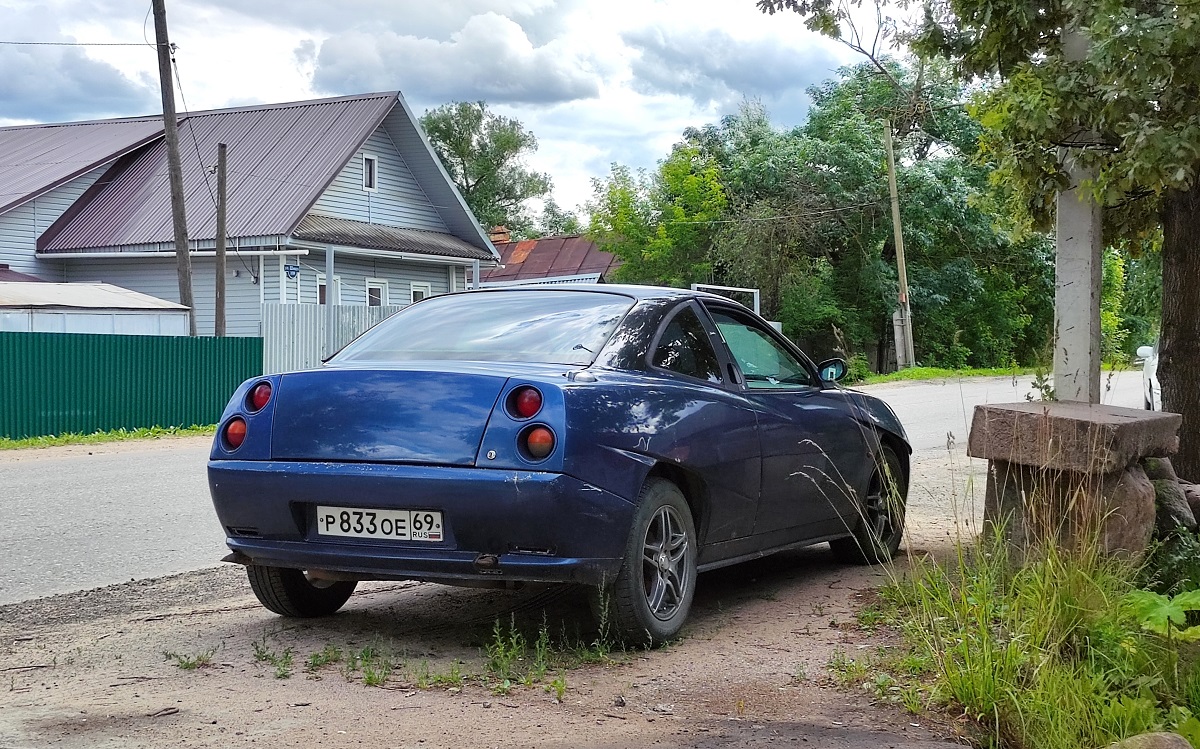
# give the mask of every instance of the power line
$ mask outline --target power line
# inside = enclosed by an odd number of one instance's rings
[[[29,41],[0,40],[0,45],[17,46],[57,46],[80,47],[137,47],[148,46],[153,48],[159,45],[149,42],[139,43],[108,42],[110,43],[88,42],[83,43],[75,42],[51,42]]]

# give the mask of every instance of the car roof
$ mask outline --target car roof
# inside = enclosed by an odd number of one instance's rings
[[[616,294],[632,297],[640,301],[661,301],[690,298],[705,299],[733,304],[740,307],[745,306],[729,298],[708,292],[670,287],[629,284],[593,284],[571,283],[554,283],[552,284],[516,284],[471,290],[471,293],[502,291],[538,292],[547,291],[573,291]]]

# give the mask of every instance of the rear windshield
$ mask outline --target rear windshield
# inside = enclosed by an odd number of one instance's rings
[[[634,301],[629,297],[599,292],[547,291],[483,291],[428,299],[393,316],[358,338],[333,358],[334,363],[429,360],[508,361],[586,365],[592,363]]]

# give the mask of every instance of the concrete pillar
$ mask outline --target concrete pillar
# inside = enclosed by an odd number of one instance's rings
[[[1080,181],[1094,177],[1091,170],[1072,165],[1068,156],[1068,166],[1072,188],[1059,194],[1057,199],[1054,369],[1054,389],[1059,400],[1099,403],[1101,355],[1100,302],[1102,283],[1102,211],[1097,203],[1078,189]]]
[[[1059,400],[1099,403],[1101,355],[1100,306],[1103,263],[1102,210],[1091,197],[1079,189],[1082,182],[1095,179],[1095,170],[1076,164],[1073,156],[1079,149],[1064,149],[1063,158],[1071,188],[1057,195],[1056,242],[1056,284],[1053,370],[1055,394]],[[1064,57],[1068,62],[1081,63],[1088,54],[1088,39],[1077,27],[1068,27],[1063,34]],[[1090,140],[1085,134],[1082,141]]]

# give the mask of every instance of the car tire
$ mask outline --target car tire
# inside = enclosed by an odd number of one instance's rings
[[[860,505],[852,535],[831,541],[830,546],[835,556],[841,561],[859,564],[877,564],[889,562],[898,550],[903,535],[907,492],[908,488],[901,461],[892,447],[882,443],[876,458],[876,467],[864,500]]]
[[[592,610],[603,635],[616,635],[625,645],[656,646],[673,639],[683,626],[690,610],[697,578],[696,560],[698,551],[694,521],[684,496],[674,484],[664,479],[653,477],[648,479],[640,493],[621,569],[612,583],[594,590],[591,600]]]
[[[312,580],[302,570],[256,565],[247,565],[247,574],[251,588],[262,605],[270,611],[285,617],[311,618],[331,615],[341,608],[355,590],[357,583],[353,581],[334,581]]]

